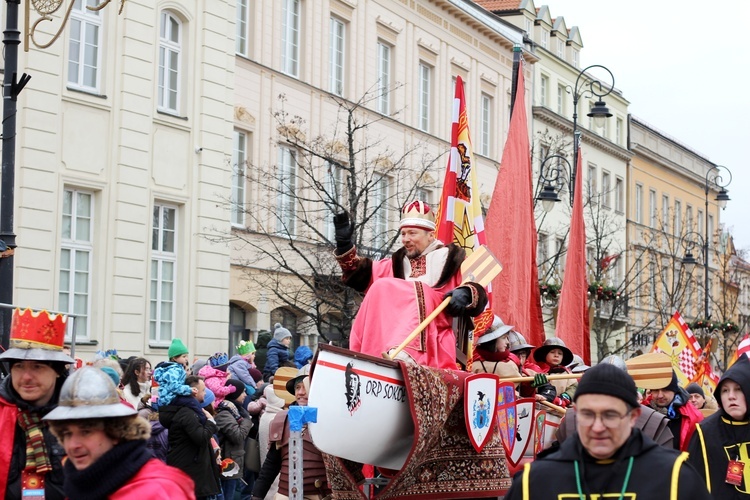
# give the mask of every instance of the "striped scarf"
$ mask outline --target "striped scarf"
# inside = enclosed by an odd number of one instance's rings
[[[47,450],[42,429],[44,424],[40,419],[38,413],[27,410],[23,410],[18,413],[18,422],[20,426],[24,431],[26,436],[26,461],[25,470],[35,468],[38,474],[44,474],[52,470],[51,462],[48,457]]]

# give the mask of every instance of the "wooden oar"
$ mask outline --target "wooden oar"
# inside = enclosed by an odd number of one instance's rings
[[[557,380],[572,379],[578,379],[582,377],[585,373],[561,373],[559,374],[546,375],[546,378],[551,381]],[[531,382],[536,378],[532,376],[520,376],[518,377],[500,378],[501,381],[506,381],[516,383]]]
[[[630,359],[625,362],[628,368],[628,372],[636,382],[636,387],[655,390],[664,388],[670,384],[672,377],[672,364],[671,359],[667,354],[661,353],[648,353]]]
[[[542,401],[536,401],[539,403],[550,408],[555,411],[559,412],[565,415],[567,410],[566,409],[562,407],[549,402],[545,400],[540,400]]]
[[[502,267],[498,260],[486,246],[482,245],[479,249],[475,250],[469,257],[465,259],[461,266],[462,280],[461,285],[470,282],[478,283],[485,288],[500,272]],[[450,301],[450,297],[443,300],[430,315],[427,316],[392,353],[385,352],[381,355],[386,359],[394,359],[418,334],[443,311]]]

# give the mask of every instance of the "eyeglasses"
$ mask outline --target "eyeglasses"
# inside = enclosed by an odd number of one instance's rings
[[[593,426],[597,418],[599,418],[604,426],[611,429],[617,427],[623,419],[630,415],[631,411],[626,412],[623,416],[615,411],[606,411],[600,414],[586,410],[579,410],[576,415],[577,421],[582,425],[588,427]]]

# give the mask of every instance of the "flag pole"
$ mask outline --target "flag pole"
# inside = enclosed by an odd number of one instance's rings
[[[511,91],[511,102],[510,109],[509,120],[510,122],[515,105],[516,92],[518,83],[518,72],[520,71],[521,49],[520,44],[515,44],[513,50],[512,82]]]

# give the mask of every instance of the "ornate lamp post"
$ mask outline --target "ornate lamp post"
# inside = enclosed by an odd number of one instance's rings
[[[682,263],[688,273],[691,273],[697,262],[691,250],[699,243],[703,254],[704,278],[704,319],[708,321],[710,314],[709,301],[710,295],[709,264],[709,244],[710,238],[708,221],[709,193],[712,188],[718,189],[718,193],[715,200],[721,209],[725,209],[727,203],[730,199],[726,187],[731,183],[732,177],[731,171],[726,167],[717,165],[713,165],[708,170],[705,177],[704,191],[705,199],[705,224],[703,236],[696,232],[689,233],[682,238],[686,243],[686,253]],[[688,239],[691,235],[694,239]],[[726,178],[722,176],[723,172]]]
[[[18,79],[18,47],[21,41],[18,23],[21,0],[6,0],[5,30],[3,39],[5,60],[3,86],[2,157],[2,184],[0,188],[0,241],[2,241],[0,255],[0,304],[13,304],[13,279],[14,259],[13,255],[16,244],[14,229],[14,199],[17,98],[31,77],[24,73]],[[41,49],[48,48],[57,40],[64,30],[75,2],[71,0],[63,16],[61,26],[47,43],[38,43],[34,36],[37,28],[42,21],[53,21],[52,15],[62,7],[63,0],[27,0],[25,4],[24,50],[29,51],[29,41]],[[0,308],[0,345],[4,348],[8,348],[12,313],[11,308]],[[113,0],[103,0],[95,6],[86,8],[93,11],[98,11],[110,4]],[[31,6],[40,17],[31,23]],[[121,0],[119,13],[121,13],[126,0]]]
[[[570,205],[573,206],[574,193],[572,187],[575,183],[575,177],[578,173],[578,152],[580,145],[581,132],[578,128],[578,103],[582,97],[596,97],[597,99],[587,116],[591,117],[597,127],[603,126],[606,119],[612,116],[603,99],[614,90],[614,77],[609,69],[601,65],[590,65],[579,72],[573,87],[567,87],[573,96],[573,165],[570,171],[569,189],[570,193]],[[554,198],[557,198],[556,193],[551,193],[547,188],[554,185],[547,183],[537,199],[543,202],[546,211],[550,211],[555,201],[561,201],[558,199],[553,199],[551,195],[555,194]],[[593,68],[599,68],[606,71],[612,82],[608,84],[586,73]],[[541,171],[539,176],[546,181],[549,174],[545,174]],[[546,162],[546,158],[542,165],[542,170]],[[562,184],[558,182],[558,190]]]

